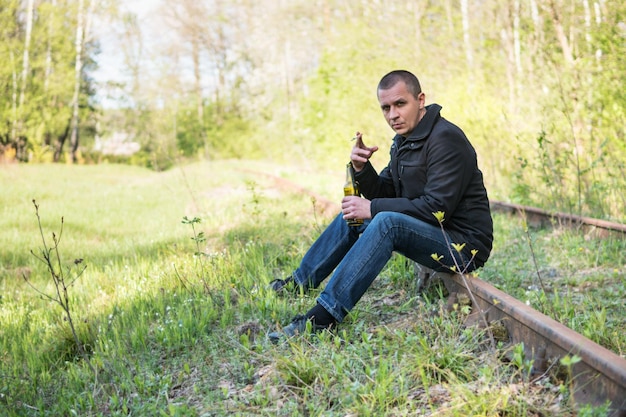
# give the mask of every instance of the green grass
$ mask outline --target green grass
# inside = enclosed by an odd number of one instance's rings
[[[300,190],[284,188],[265,173],[291,180],[325,198],[339,200],[344,173],[316,173],[297,167],[279,167],[242,160],[192,164],[161,173],[120,165],[82,166],[30,165],[0,166],[0,248],[0,415],[173,415],[360,415],[528,416],[534,413],[573,416],[572,406],[563,395],[567,382],[552,378],[538,384],[530,382],[522,362],[509,364],[502,360],[509,346],[491,352],[480,332],[463,327],[463,313],[435,314],[443,307],[439,296],[417,297],[411,265],[395,256],[354,311],[337,331],[276,346],[268,342],[266,333],[313,305],[315,294],[293,298],[279,297],[267,291],[266,283],[290,272],[329,219]],[[481,277],[541,309],[549,298],[558,319],[623,356],[626,350],[623,321],[625,248],[623,240],[595,240],[567,230],[532,231],[533,247],[543,282],[552,289],[546,294],[525,290],[537,283],[536,273],[521,221],[495,214],[497,240],[491,262],[479,272]],[[89,353],[90,368],[79,355],[61,309],[41,296],[24,282],[24,276],[40,290],[52,295],[54,288],[44,266],[29,251],[40,252],[42,245],[32,200],[37,200],[48,245],[65,218],[60,246],[63,265],[73,269],[73,259],[82,258],[87,268],[68,291],[80,341]],[[602,415],[602,408],[589,408],[586,415]],[[202,221],[184,225],[183,217]]]

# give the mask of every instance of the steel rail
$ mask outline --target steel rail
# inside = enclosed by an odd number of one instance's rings
[[[573,397],[577,405],[590,404],[598,407],[610,401],[611,417],[626,416],[626,359],[592,341],[560,323],[537,311],[511,296],[474,276],[463,276],[456,274],[433,273],[429,279],[440,276],[451,296],[462,293],[469,295],[470,290],[481,310],[474,309],[474,324],[480,324],[479,311],[482,311],[490,325],[500,322],[506,329],[506,337],[511,345],[523,343],[526,357],[533,360],[534,372],[540,374],[546,372],[549,366],[559,366],[559,360],[567,355],[576,355],[582,359],[572,366]]]
[[[539,208],[500,201],[493,201],[490,203],[492,211],[497,211],[511,213],[517,213],[526,218],[528,224],[538,227],[545,227],[550,225],[554,222],[563,226],[574,226],[583,228],[599,236],[606,236],[612,233],[626,234],[626,224],[618,223],[600,219],[559,212],[550,212]]]

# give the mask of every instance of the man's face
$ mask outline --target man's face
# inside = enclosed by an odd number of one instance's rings
[[[417,99],[408,91],[405,83],[401,80],[388,90],[378,90],[378,98],[384,116],[391,128],[398,134],[406,137],[412,132],[423,116],[425,97],[424,93],[420,93]]]

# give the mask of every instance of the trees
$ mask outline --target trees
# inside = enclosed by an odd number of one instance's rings
[[[626,16],[624,2],[608,1],[593,1],[537,0],[539,18],[535,20],[534,30],[523,33],[524,38],[541,43],[536,56],[530,56],[526,51],[526,69],[523,75],[528,74],[527,91],[519,96],[535,107],[522,110],[522,115],[533,114],[534,130],[521,135],[526,147],[520,154],[521,165],[518,170],[519,184],[533,184],[533,192],[524,191],[514,197],[529,203],[541,201],[544,205],[567,212],[617,218],[624,217],[625,199],[624,163],[626,156],[623,146],[623,127],[626,121],[623,110],[626,105],[623,93],[623,56],[626,51],[626,31],[619,32]]]
[[[569,212],[615,218],[626,218],[624,197],[626,193],[624,134],[626,104],[623,72],[626,41],[624,3],[619,1],[565,0],[510,0],[495,3],[467,0],[423,4],[424,9],[414,20],[408,6],[370,2],[329,1],[332,15],[317,73],[309,82],[309,97],[302,99],[304,116],[298,130],[316,144],[301,153],[310,156],[317,148],[316,160],[328,155],[345,158],[345,149],[336,150],[339,138],[349,136],[344,127],[346,122],[369,127],[368,136],[385,134],[385,130],[371,125],[370,119],[375,116],[363,103],[375,106],[371,93],[361,96],[359,87],[372,86],[377,80],[372,74],[380,75],[396,66],[416,70],[430,99],[444,104],[443,114],[461,125],[476,144],[492,196]],[[421,29],[422,36],[414,36],[416,26]]]
[[[7,159],[14,157],[22,162],[34,158],[44,158],[44,153],[57,162],[63,156],[63,147],[67,139],[71,138],[71,154],[75,161],[78,148],[79,131],[89,128],[89,114],[94,112],[89,99],[94,93],[94,88],[86,70],[95,64],[94,56],[97,52],[97,46],[89,37],[88,23],[96,0],[89,1],[90,7],[86,10],[82,0],[77,4],[71,0],[29,1],[25,2],[11,0],[0,9],[0,21],[3,33],[0,51],[0,59],[8,64],[0,73],[0,85],[5,93],[0,96],[0,114],[5,122],[0,127],[0,153]],[[85,123],[79,123],[81,117]]]
[[[17,8],[17,0],[13,0],[4,7],[0,7],[0,38],[4,39],[0,44],[0,55],[5,65],[0,66],[0,86],[2,93],[0,97],[2,101],[0,109],[2,123],[0,137],[0,153],[8,153],[10,158],[15,157],[17,149],[14,147],[8,150],[8,144],[11,143],[17,144],[18,92],[18,58],[15,53],[21,49],[17,44],[20,40],[18,33],[18,29],[16,16]]]
[[[117,15],[127,79],[117,85],[123,93],[114,110],[106,110],[100,132],[123,131],[143,146],[135,160],[160,170],[180,157],[269,157],[274,159],[303,157],[303,162],[342,167],[346,149],[337,143],[361,128],[371,138],[387,138],[389,131],[379,116],[373,88],[382,74],[399,66],[417,72],[430,100],[444,104],[444,114],[463,126],[477,147],[493,196],[528,203],[542,201],[557,208],[580,213],[598,210],[608,216],[624,211],[626,148],[623,141],[626,102],[623,74],[626,39],[626,6],[619,0],[507,0],[499,2],[472,0],[377,2],[366,0],[205,0],[155,1],[156,7],[141,21],[129,13]],[[94,135],[96,111],[93,107],[94,83],[89,74],[98,61],[96,40],[90,36],[88,20],[115,0],[7,0],[0,10],[0,57],[6,64],[0,68],[0,116],[0,154],[25,160],[53,148],[55,161],[61,158],[67,140],[75,157],[79,141]],[[149,32],[147,22],[157,29]]]

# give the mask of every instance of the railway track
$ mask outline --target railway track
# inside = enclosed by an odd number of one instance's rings
[[[523,343],[526,358],[533,361],[533,374],[539,376],[554,368],[555,373],[559,371],[560,359],[566,356],[578,356],[581,360],[571,367],[572,395],[576,403],[580,405],[590,404],[598,407],[610,400],[612,417],[626,417],[626,359],[603,347],[476,277],[470,276],[465,279],[459,275],[433,273],[428,279],[439,277],[444,283],[451,297],[458,297],[458,294],[466,294],[469,298],[471,292],[480,309],[473,308],[473,312],[466,321],[466,325],[482,325],[481,310],[490,326],[500,325],[505,331],[500,331],[498,339],[512,345]],[[421,273],[430,274],[422,269]]]
[[[549,212],[539,208],[498,201],[491,201],[491,210],[513,214],[518,214],[524,217],[529,225],[536,227],[547,227],[555,224],[560,226],[581,228],[584,232],[600,237],[612,235],[620,235],[626,238],[626,224],[622,224],[599,219],[558,212]]]
[[[573,396],[577,404],[601,405],[611,401],[611,417],[626,417],[626,359],[603,347],[483,281],[474,277],[464,280],[458,275],[443,274],[442,279],[451,295],[456,292],[467,293],[472,292],[481,310],[488,313],[487,320],[491,323],[500,323],[505,326],[510,344],[524,343],[526,357],[533,359],[534,371],[540,375],[566,355],[576,355],[582,359],[572,366]],[[548,212],[538,208],[496,201],[491,203],[492,210],[523,216],[527,224],[537,227],[543,227],[555,225],[578,228],[587,233],[600,237],[615,236],[626,237],[626,225],[603,220],[557,212]]]
[[[562,357],[575,355],[581,359],[571,366],[572,395],[576,403],[582,406],[586,404],[601,406],[610,401],[610,417],[626,417],[626,359],[603,347],[498,289],[474,276],[464,277],[457,274],[435,273],[416,264],[420,282],[438,277],[443,281],[451,298],[463,293],[474,298],[480,308],[473,308],[474,313],[468,317],[467,325],[473,316],[474,324],[480,325],[480,321],[486,322],[491,326],[498,324],[505,329],[505,340],[512,345],[523,343],[526,358],[533,360],[533,373],[541,375],[558,366]],[[615,234],[626,237],[626,225],[602,220],[561,213],[553,213],[537,208],[496,201],[491,203],[493,211],[504,212],[524,216],[528,225],[542,227],[555,225],[578,228],[601,237]],[[313,193],[308,192],[301,187],[284,179],[274,177],[275,183],[282,188],[290,188],[309,194],[324,212],[338,212],[339,208],[338,204]],[[476,318],[482,313],[481,318]]]

